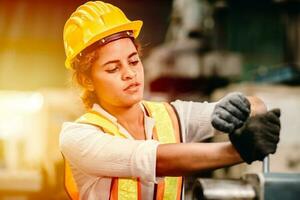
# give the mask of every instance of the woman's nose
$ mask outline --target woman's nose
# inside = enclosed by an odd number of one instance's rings
[[[136,75],[137,74],[136,71],[129,66],[125,66],[127,67],[124,67],[123,78],[125,80],[134,78]]]

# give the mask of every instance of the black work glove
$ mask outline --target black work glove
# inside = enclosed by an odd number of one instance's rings
[[[277,145],[279,141],[280,127],[281,129],[280,122],[280,109],[274,109],[264,114],[257,115],[249,118],[242,127],[236,130],[229,134],[229,138],[231,142],[235,148],[239,153],[242,159],[249,164],[254,161],[258,160],[262,161],[267,155],[275,153],[277,148]]]
[[[241,127],[247,119],[249,117],[250,111],[250,103],[246,97],[242,94],[237,92],[233,93],[231,93],[226,96],[218,103],[216,105],[213,112],[212,116],[212,120],[211,122],[213,127],[218,130],[223,132],[230,133],[234,131],[236,129]]]

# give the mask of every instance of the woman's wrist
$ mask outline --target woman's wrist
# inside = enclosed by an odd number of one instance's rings
[[[251,111],[250,116],[254,116],[258,114],[262,114],[267,112],[267,107],[263,101],[263,100],[258,97],[254,96],[247,96],[247,98],[249,101],[251,105]]]

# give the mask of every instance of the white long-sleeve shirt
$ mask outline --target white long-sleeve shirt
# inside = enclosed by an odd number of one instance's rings
[[[116,118],[95,103],[93,110],[105,116],[118,126],[120,132],[127,136],[128,139],[119,138],[105,133],[97,127],[92,125],[72,122],[66,122],[63,124],[60,136],[60,145],[61,151],[70,164],[72,171],[80,193],[80,198],[84,200],[108,200],[110,193],[111,177],[139,177],[141,181],[142,199],[153,200],[154,184],[158,182],[160,177],[156,177],[156,152],[159,142],[152,139],[153,128],[155,125],[155,120],[144,113],[144,123],[146,136],[146,140],[135,140],[122,125],[119,124]],[[178,100],[171,103],[175,108],[178,114],[183,142],[194,142],[206,139],[214,135],[214,130],[210,122],[212,113],[215,103],[201,103],[181,101]]]

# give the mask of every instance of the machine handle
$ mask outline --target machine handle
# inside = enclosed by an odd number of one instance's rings
[[[264,158],[262,167],[263,167],[262,171],[263,169],[263,173],[269,173],[270,169],[270,157],[268,156]]]

